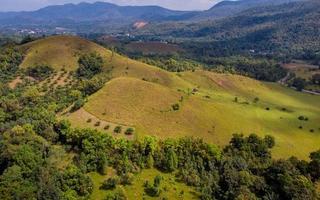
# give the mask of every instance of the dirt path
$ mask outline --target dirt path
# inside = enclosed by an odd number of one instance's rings
[[[284,86],[288,87],[292,89],[296,90],[296,88],[292,86],[290,87],[287,85],[287,82],[290,76],[290,72],[288,72],[286,76],[277,82],[280,84]],[[315,95],[320,95],[320,93],[318,92],[307,90],[303,89],[301,92],[310,94]]]

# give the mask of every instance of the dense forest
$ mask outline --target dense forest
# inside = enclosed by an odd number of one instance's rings
[[[285,59],[289,57],[301,58],[313,52],[319,52],[319,17],[319,1],[304,1],[271,6],[262,6],[249,9],[230,17],[217,20],[209,20],[192,23],[182,22],[181,23],[169,22],[158,24],[153,23],[138,31],[135,35],[143,39],[154,39],[167,40],[172,42],[179,43],[190,53],[196,58],[215,57],[226,57],[234,55],[245,55],[250,54]]]
[[[0,90],[0,199],[6,200],[17,199],[89,199],[94,186],[87,172],[94,171],[103,174],[106,168],[110,167],[116,170],[116,174],[105,181],[101,189],[111,190],[111,194],[106,196],[107,200],[127,199],[124,193],[113,189],[116,185],[130,185],[136,174],[148,168],[155,168],[161,171],[172,174],[175,179],[195,188],[199,193],[199,198],[204,200],[215,199],[237,199],[241,200],[256,199],[281,200],[279,199],[313,200],[319,198],[315,185],[320,178],[320,150],[310,154],[310,160],[306,161],[295,158],[277,160],[272,158],[271,151],[276,142],[270,135],[261,138],[254,134],[245,137],[240,134],[235,134],[227,147],[220,148],[196,138],[188,138],[160,140],[153,137],[147,137],[136,140],[117,139],[105,133],[89,129],[73,129],[68,121],[58,119],[57,114],[71,106],[73,110],[79,109],[85,102],[87,97],[101,88],[110,78],[101,72],[102,59],[97,53],[80,56],[78,70],[70,75],[77,79],[71,84],[55,88],[44,85],[38,87],[37,82],[55,72],[50,66],[32,66],[26,69],[18,68],[24,54],[14,47],[7,47],[1,49],[0,64],[1,77]],[[153,184],[146,182],[145,189],[147,195],[157,197],[161,191],[161,178],[155,177]],[[14,88],[10,88],[8,82],[18,75],[24,80]],[[233,65],[241,70],[241,66],[229,61],[228,65]],[[214,62],[226,62],[221,59]]]

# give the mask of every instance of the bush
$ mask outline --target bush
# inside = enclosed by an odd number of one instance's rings
[[[107,196],[103,199],[106,200],[127,200],[127,197],[126,197],[124,192],[121,190],[119,189],[111,193],[107,194]]]
[[[162,178],[162,177],[158,175],[154,178],[154,182],[152,186],[149,182],[146,182],[145,185],[145,191],[149,196],[154,197],[159,197],[161,192],[160,186]]]
[[[101,122],[99,121],[95,123],[96,128],[97,127],[100,126]]]
[[[95,53],[90,53],[92,54],[87,54],[80,57],[78,61],[79,65],[79,67],[77,71],[77,75],[80,77],[88,78],[89,79],[91,78],[102,71],[103,63],[103,58],[99,55]]]
[[[297,91],[301,91],[305,88],[306,84],[306,83],[305,79],[299,78],[295,78],[293,81],[292,86],[296,88]]]
[[[28,75],[38,80],[43,80],[47,78],[52,74],[54,70],[50,67],[46,65],[36,65],[38,66],[28,67],[26,71],[27,75]]]
[[[132,128],[128,128],[125,132],[126,135],[132,135],[134,133],[134,129]]]
[[[174,111],[178,111],[180,109],[180,105],[178,104],[174,104],[173,106],[172,104],[172,108]]]
[[[81,98],[77,100],[74,104],[71,110],[73,112],[78,110],[82,107],[84,106],[85,102],[86,101],[82,98]]]
[[[134,178],[132,174],[130,173],[125,173],[127,174],[123,174],[120,178],[120,183],[123,185],[131,185],[133,181]]]
[[[110,127],[110,125],[106,125],[104,128],[104,130],[108,130]]]
[[[116,177],[111,177],[113,178],[109,178],[103,182],[100,188],[101,189],[106,190],[110,190],[115,189],[117,184],[119,183],[119,179]]]
[[[114,130],[115,133],[121,133],[122,129],[122,127],[120,126],[116,126]]]

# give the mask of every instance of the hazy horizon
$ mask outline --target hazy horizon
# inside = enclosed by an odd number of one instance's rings
[[[138,6],[147,5],[155,5],[163,7],[170,9],[179,10],[204,10],[208,9],[218,2],[223,0],[189,0],[186,2],[179,0],[2,0],[2,4],[0,8],[0,12],[19,11],[31,11],[39,9],[47,6],[54,5],[61,5],[69,3],[75,3],[75,4],[83,2],[92,3],[99,1],[102,2],[106,2],[113,3],[119,5],[140,5]]]

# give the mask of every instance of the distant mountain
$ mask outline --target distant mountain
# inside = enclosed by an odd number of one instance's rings
[[[303,1],[301,0],[240,0],[236,1],[224,0],[226,1],[222,1],[214,6],[210,9],[206,11],[200,13],[194,17],[193,16],[193,20],[216,19],[226,17],[234,15],[251,8],[256,7],[275,5],[277,5],[298,1]]]
[[[188,18],[194,15],[194,12],[179,11],[175,11],[156,6],[119,6],[114,4],[103,2],[97,2],[92,4],[88,3],[73,4],[69,4],[45,7],[45,8],[35,11],[29,12],[14,12],[0,13],[0,26],[30,25],[60,25],[71,24],[71,25],[97,22],[114,23],[131,23],[135,21],[151,21],[174,20]]]
[[[249,8],[268,5],[277,5],[283,3],[291,2],[296,0],[247,0],[231,1],[227,0],[219,3],[207,11],[198,12],[188,11],[178,11],[166,9],[158,6],[119,6],[114,4],[103,2],[90,3],[70,4],[50,6],[35,11],[27,12],[8,12],[0,13],[0,27],[22,27],[26,28],[35,27],[62,27],[72,29],[75,31],[86,32],[101,32],[117,30],[115,27],[127,28],[136,22],[149,22],[182,21],[200,21],[210,19],[214,19],[226,17],[234,15]]]
[[[244,11],[234,16],[218,20],[189,23],[163,23],[159,25],[147,26],[136,34],[145,37],[153,37],[164,39],[175,39],[175,41],[190,41],[191,48],[197,50],[205,49],[207,54],[210,56],[222,55],[221,56],[229,55],[237,52],[255,50],[256,53],[267,54],[287,53],[294,54],[309,51],[320,51],[320,0],[310,0],[312,1],[296,2],[285,4],[269,6],[257,7]]]

